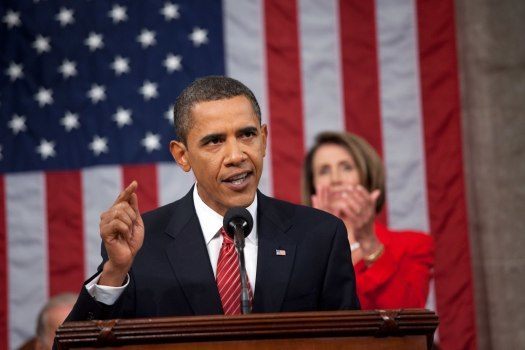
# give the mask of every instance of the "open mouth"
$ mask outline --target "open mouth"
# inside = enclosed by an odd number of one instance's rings
[[[227,178],[222,181],[226,183],[238,187],[236,186],[241,186],[245,183],[252,173],[251,171],[247,172],[244,172]]]

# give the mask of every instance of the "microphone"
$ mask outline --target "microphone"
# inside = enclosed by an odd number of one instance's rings
[[[223,226],[230,237],[234,239],[235,246],[238,253],[239,265],[241,280],[241,310],[242,314],[247,314],[251,313],[251,309],[249,299],[249,294],[247,274],[245,264],[244,251],[245,239],[250,233],[253,227],[253,219],[248,210],[242,207],[235,207],[228,209],[223,220]]]
[[[252,229],[253,225],[253,219],[251,215],[248,210],[242,207],[234,207],[227,210],[223,220],[223,225],[226,230],[228,234],[231,238],[235,238],[235,233],[238,228],[242,234],[242,238],[247,237],[250,233]]]

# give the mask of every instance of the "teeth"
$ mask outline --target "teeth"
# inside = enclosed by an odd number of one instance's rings
[[[236,180],[230,182],[235,185],[240,185],[244,180],[244,178],[240,179]]]
[[[241,181],[245,179],[247,175],[247,173],[242,174],[231,178],[228,180],[232,182],[237,182]]]
[[[239,185],[243,183],[247,177],[248,175],[248,173],[244,173],[230,178],[226,180],[228,182],[234,185]]]

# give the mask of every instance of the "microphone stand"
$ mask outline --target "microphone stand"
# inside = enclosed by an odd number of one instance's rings
[[[238,253],[241,281],[241,314],[251,314],[251,309],[249,297],[248,279],[245,264],[244,250],[245,242],[245,238],[243,230],[239,225],[235,225],[234,240],[236,249]]]

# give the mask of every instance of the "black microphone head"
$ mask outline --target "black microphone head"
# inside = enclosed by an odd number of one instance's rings
[[[245,237],[249,235],[253,227],[253,219],[251,215],[247,209],[242,207],[234,207],[229,209],[224,216],[223,225],[227,232],[230,237],[234,238],[234,232],[235,226],[239,225],[242,229]]]

